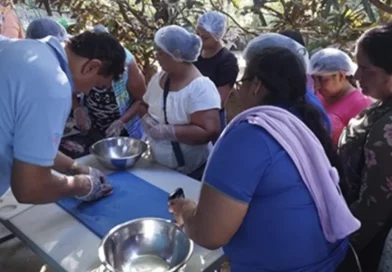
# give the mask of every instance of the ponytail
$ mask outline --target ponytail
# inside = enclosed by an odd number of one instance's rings
[[[358,88],[358,86],[357,82],[354,77],[355,76],[346,76],[347,81],[355,88]]]

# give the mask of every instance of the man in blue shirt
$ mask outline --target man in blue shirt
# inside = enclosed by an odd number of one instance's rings
[[[105,183],[103,175],[95,169],[77,165],[72,159],[58,152],[58,148],[64,129],[66,120],[70,112],[72,91],[81,92],[87,92],[95,86],[109,86],[113,80],[118,79],[124,69],[125,53],[120,43],[110,34],[85,32],[72,38],[64,46],[54,37],[47,37],[41,40],[0,40],[0,87],[1,91],[0,104],[0,196],[10,185],[16,199],[22,203],[40,204],[53,202],[65,197],[75,196],[86,201],[94,200],[111,192],[111,186]],[[69,175],[52,175],[52,169]]]

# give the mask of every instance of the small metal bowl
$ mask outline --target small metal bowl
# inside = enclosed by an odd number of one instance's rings
[[[128,137],[114,137],[101,140],[97,142],[90,147],[90,153],[95,156],[98,161],[105,167],[114,170],[123,170],[131,167],[135,165],[142,155],[147,149],[147,144],[140,140]]]
[[[134,272],[138,271],[161,272],[174,272],[184,267],[189,260],[193,252],[194,247],[193,243],[185,233],[176,225],[170,221],[158,218],[141,218],[124,223],[114,228],[105,236],[100,245],[98,252],[100,260],[105,268],[111,272]]]

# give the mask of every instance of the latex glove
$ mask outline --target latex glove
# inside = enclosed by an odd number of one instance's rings
[[[95,168],[91,167],[88,167],[89,173],[89,175],[94,176],[92,177],[98,178],[101,182],[106,183],[107,179],[106,180],[106,175],[99,170]]]
[[[111,124],[105,132],[106,137],[116,137],[120,136],[121,133],[125,127],[125,123],[120,120],[116,120]]]
[[[106,182],[106,175],[99,170],[95,168],[84,165],[79,165],[78,163],[74,162],[70,169],[69,174],[74,175],[90,175],[102,181],[100,182]]]
[[[173,213],[174,219],[176,220],[177,224],[182,225],[184,224],[184,218],[186,218],[193,215],[196,209],[197,205],[194,201],[193,201],[189,199],[180,198],[169,201],[169,212]]]
[[[84,189],[88,190],[88,193],[84,195],[80,196],[74,196],[78,199],[82,201],[88,202],[89,201],[94,201],[100,198],[108,195],[111,194],[113,189],[112,186],[99,178],[91,175],[77,175],[75,176],[74,177],[76,182],[77,182],[81,184],[86,187]]]
[[[148,135],[153,139],[158,140],[164,140],[177,141],[177,139],[175,133],[175,129],[174,125],[171,125],[159,124],[144,132]]]
[[[142,126],[145,132],[149,131],[150,129],[159,124],[159,122],[153,118],[150,114],[145,114],[142,118],[141,120]]]
[[[77,128],[82,132],[86,132],[90,130],[91,126],[91,119],[89,118],[88,111],[86,107],[81,106],[75,109],[74,108],[73,114]]]

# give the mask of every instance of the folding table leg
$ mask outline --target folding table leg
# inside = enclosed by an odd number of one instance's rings
[[[0,238],[0,245],[16,237],[15,236],[14,234],[10,234],[4,237]]]

